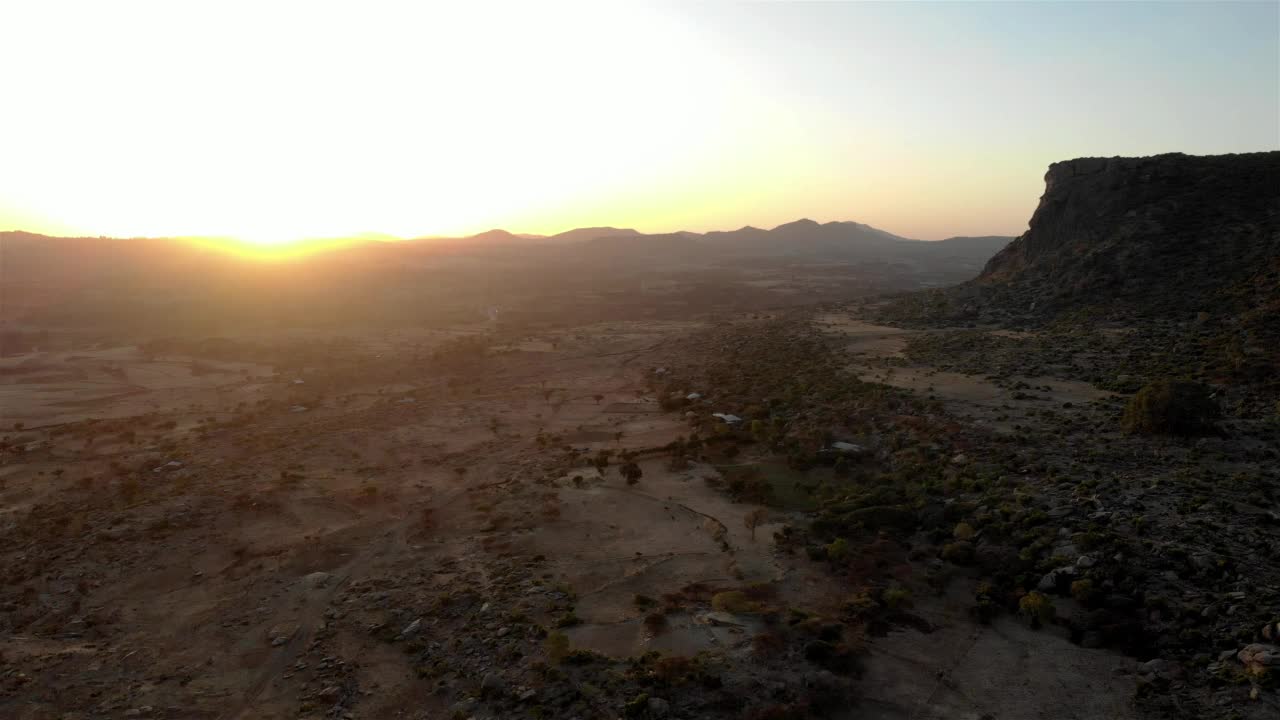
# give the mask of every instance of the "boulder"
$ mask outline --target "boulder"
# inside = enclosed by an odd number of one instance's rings
[[[652,717],[657,718],[666,717],[670,710],[670,705],[668,701],[662,698],[656,697],[650,697],[647,704],[649,713]]]
[[[1267,668],[1280,667],[1280,647],[1267,644],[1255,643],[1246,646],[1237,652],[1237,659],[1249,669],[1255,670]]]
[[[506,682],[498,672],[489,672],[484,675],[481,681],[481,693],[485,696],[501,695],[506,689]]]
[[[302,584],[307,587],[313,589],[318,589],[326,587],[329,584],[331,577],[330,573],[320,571],[308,574],[302,578]]]
[[[417,633],[420,628],[423,620],[419,618],[413,621],[401,631],[400,636],[401,639],[406,639]]]
[[[1043,576],[1036,587],[1039,591],[1047,593],[1052,592],[1062,592],[1076,575],[1076,568],[1073,566],[1064,566],[1051,571]]]

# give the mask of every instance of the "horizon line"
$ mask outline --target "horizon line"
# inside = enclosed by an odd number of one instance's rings
[[[467,240],[494,233],[502,233],[518,239],[535,240],[553,238],[573,232],[585,230],[619,231],[641,237],[672,235],[688,235],[703,236],[714,233],[729,233],[751,230],[774,232],[786,226],[806,223],[821,226],[849,224],[888,234],[905,241],[934,242],[967,237],[1016,237],[1026,230],[1013,234],[996,232],[982,234],[954,235],[933,239],[907,237],[870,224],[852,220],[834,220],[820,222],[808,217],[802,217],[767,228],[746,224],[730,229],[718,229],[695,231],[681,229],[668,231],[648,232],[629,227],[606,225],[589,225],[573,227],[551,234],[521,232],[495,227],[467,234],[449,235],[438,234],[402,235],[376,231],[362,231],[350,234],[301,237],[278,241],[262,242],[234,235],[212,234],[134,235],[80,234],[50,234],[18,228],[0,230],[0,233],[16,233],[56,239],[143,240],[166,240],[211,243],[227,243],[260,250],[283,249],[306,244],[381,242],[387,243]]]

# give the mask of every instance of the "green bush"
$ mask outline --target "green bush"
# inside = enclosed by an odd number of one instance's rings
[[[885,590],[883,594],[883,600],[886,607],[891,610],[903,609],[910,608],[913,603],[910,591],[899,587],[893,587]]]
[[[848,558],[851,550],[848,542],[844,538],[839,538],[826,546],[826,555],[828,559],[834,562],[842,562]]]
[[[760,611],[760,605],[752,601],[742,592],[737,590],[718,593],[713,596],[711,602],[712,606],[716,611],[734,614],[750,614]]]
[[[1052,621],[1057,613],[1049,597],[1037,591],[1031,591],[1022,597],[1019,602],[1020,613],[1027,619],[1033,628],[1045,623]]]
[[[1209,432],[1214,429],[1214,422],[1220,415],[1220,410],[1210,388],[1199,383],[1184,381],[1159,380],[1142,387],[1128,402],[1122,418],[1122,428],[1128,433],[1150,433],[1184,435],[1191,435]]]
[[[582,620],[571,611],[567,611],[556,619],[555,626],[558,628],[563,628],[575,626],[581,624]]]
[[[1088,608],[1092,607],[1096,604],[1099,593],[1090,579],[1084,578],[1072,582],[1070,588],[1073,598],[1083,607]]]
[[[569,638],[563,633],[554,631],[549,633],[544,641],[544,649],[552,665],[558,665],[567,656],[570,651]]]

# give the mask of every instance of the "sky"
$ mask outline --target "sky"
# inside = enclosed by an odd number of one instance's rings
[[[469,234],[497,227],[536,234],[605,224],[651,232],[770,227],[802,217],[857,221],[916,238],[1021,233],[1035,206],[1050,162],[1084,156],[1229,153],[1280,149],[1280,3],[738,3],[620,4],[269,1],[199,3],[0,0],[0,230],[116,236],[222,236],[266,244],[376,232],[402,237]]]

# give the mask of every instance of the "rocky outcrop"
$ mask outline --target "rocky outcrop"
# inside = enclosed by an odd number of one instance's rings
[[[1045,179],[1046,188],[1026,231],[989,260],[977,279],[950,288],[901,296],[872,310],[881,321],[916,326],[994,326],[1018,329],[1052,329],[1060,349],[1088,335],[1090,350],[1068,355],[1056,352],[1054,361],[1091,368],[1090,380],[1131,391],[1152,380],[1187,377],[1217,386],[1228,383],[1266,389],[1268,413],[1280,397],[1280,152],[1199,157],[1173,154],[1141,158],[1084,158],[1051,164]],[[1128,333],[1125,340],[1096,333],[1102,328]]]
[[[1224,304],[1242,312],[1280,292],[1280,152],[1199,157],[1174,153],[1142,158],[1082,158],[1052,164],[1045,177],[1046,189],[1025,233],[992,258],[974,284],[985,303],[995,303],[1038,314],[1081,305],[1118,304],[1123,311],[1144,315],[1222,310]]]

